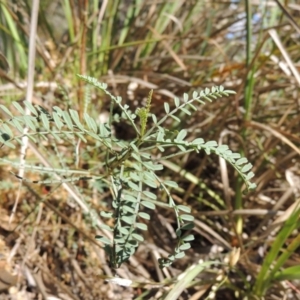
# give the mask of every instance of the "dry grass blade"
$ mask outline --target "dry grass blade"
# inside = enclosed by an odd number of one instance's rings
[[[35,56],[36,50],[36,38],[37,26],[39,6],[39,0],[33,0],[31,19],[30,34],[29,51],[28,66],[29,64],[28,73],[28,86],[26,92],[26,100],[30,103],[32,103],[34,83]],[[28,136],[27,138],[28,129],[29,128],[25,127],[23,132],[21,152],[20,159],[20,163],[21,165],[25,164],[25,159],[28,146]],[[11,219],[12,220],[16,211],[21,191],[21,187],[22,183],[20,181],[19,187],[14,206],[12,210]],[[21,167],[18,174],[20,177],[24,177],[25,169]],[[26,107],[26,114],[29,115],[31,114],[30,110]]]
[[[300,28],[298,24],[294,19],[292,16],[287,10],[280,2],[281,1],[276,0],[275,1],[280,8],[287,17],[289,21],[297,32],[298,32],[299,35],[300,33]],[[290,7],[293,7],[294,4],[289,4]],[[295,7],[297,7],[296,5]]]
[[[287,138],[282,134],[275,129],[267,125],[259,123],[254,121],[250,121],[249,124],[249,126],[253,126],[252,127],[261,129],[265,130],[269,132],[277,138],[281,140],[282,142],[286,144],[290,147],[297,153],[300,155],[300,149],[293,143]]]
[[[4,239],[10,252],[9,265],[14,271],[24,270],[25,277],[20,277],[15,289],[20,299],[54,297],[61,299],[164,299],[169,291],[179,299],[206,299],[209,295],[219,299],[244,298],[255,293],[254,282],[248,278],[256,278],[272,254],[272,262],[282,268],[282,275],[269,273],[275,278],[258,297],[297,299],[297,282],[288,268],[299,264],[297,250],[293,250],[298,241],[299,227],[290,235],[280,232],[293,216],[292,212],[298,203],[299,153],[299,27],[297,23],[300,7],[297,1],[248,1],[250,9],[246,11],[245,2],[177,1],[151,1],[145,0],[115,1],[42,1],[39,6],[39,22],[36,39],[30,29],[35,22],[30,10],[37,7],[38,1],[19,0],[17,6],[11,1],[0,1],[0,104],[8,108],[14,99],[21,105],[24,98],[52,112],[54,105],[67,112],[70,108],[81,113],[84,109],[96,122],[96,136],[84,136],[88,143],[78,143],[79,137],[71,138],[71,128],[67,139],[62,141],[39,139],[37,143],[30,143],[26,158],[26,172],[14,218],[15,236],[8,224],[17,189],[10,172],[17,173],[15,167],[6,162],[15,162],[21,151],[0,145],[0,196],[1,214],[0,241]],[[191,152],[176,157],[176,145],[162,153],[155,146],[151,155],[158,161],[164,156],[164,169],[159,171],[159,177],[168,182],[176,182],[179,186],[170,188],[170,195],[177,205],[190,207],[196,219],[194,228],[186,231],[187,236],[194,233],[195,238],[185,256],[170,267],[160,270],[156,259],[167,257],[172,251],[176,238],[176,218],[165,207],[169,200],[163,190],[148,186],[148,195],[155,193],[159,205],[151,212],[145,208],[151,220],[143,220],[149,230],[143,232],[144,241],[133,258],[118,270],[119,277],[134,285],[125,288],[116,284],[115,270],[107,264],[108,258],[93,237],[98,233],[110,239],[113,234],[99,229],[104,223],[98,212],[111,210],[112,202],[110,187],[102,180],[71,182],[59,170],[73,170],[101,177],[106,158],[98,146],[90,141],[102,135],[97,129],[110,110],[110,102],[106,93],[92,88],[85,90],[85,86],[75,78],[79,71],[108,84],[108,90],[123,99],[133,113],[147,101],[149,90],[153,89],[151,112],[159,119],[165,115],[164,102],[173,110],[176,95],[182,104],[182,95],[221,85],[236,91],[238,95],[216,100],[190,115],[179,114],[180,122],[167,120],[167,138],[173,139],[185,127],[189,141],[197,138],[227,144],[236,153],[243,153],[254,166],[256,190],[249,194],[242,195],[235,170],[213,156]],[[228,281],[220,286],[216,277],[225,270],[220,264],[234,247],[240,247],[240,259],[226,275]],[[216,263],[180,284],[173,281],[185,273],[187,265],[193,265],[201,259]],[[119,143],[127,144],[135,136],[126,122],[115,122],[113,133]],[[62,188],[46,192],[52,179],[60,183]],[[10,123],[9,117],[1,118],[0,136],[6,137],[2,121]],[[9,296],[6,284],[0,297],[6,300]],[[146,126],[157,128],[153,119],[148,117]],[[36,184],[34,193],[29,182],[42,180],[44,184]],[[127,165],[124,161],[124,174],[135,173]],[[33,63],[33,48],[27,45],[34,42],[37,55]],[[119,107],[112,107],[113,115],[121,115]],[[95,225],[89,217],[92,208],[95,212]],[[242,221],[238,233],[235,228],[238,219]],[[32,274],[36,269],[40,270],[34,281]],[[104,225],[112,225],[112,220],[107,218]],[[23,259],[27,259],[26,268],[22,269]],[[277,255],[272,245],[279,245]],[[119,145],[109,156],[123,147]],[[28,65],[28,53],[32,61]],[[16,285],[14,277],[10,285]]]
[[[6,72],[4,73],[8,73],[10,69],[10,67],[8,62],[6,58],[3,54],[4,53],[0,52],[0,70]]]
[[[269,30],[269,33],[273,39],[275,43],[281,52],[287,63],[299,86],[300,86],[300,75],[295,65],[292,61],[288,53],[282,44],[279,37],[277,33],[274,29],[270,29],[272,30]]]

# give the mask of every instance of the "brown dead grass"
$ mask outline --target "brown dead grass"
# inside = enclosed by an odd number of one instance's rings
[[[235,210],[236,185],[237,179],[232,169],[224,167],[217,158],[200,154],[189,154],[171,161],[200,180],[196,183],[166,167],[163,176],[172,178],[182,188],[173,193],[178,203],[190,205],[197,220],[194,232],[196,238],[184,259],[178,261],[165,272],[158,269],[157,257],[170,252],[174,244],[174,217],[167,211],[157,209],[152,215],[145,241],[133,259],[119,270],[119,275],[142,283],[167,281],[163,287],[142,286],[126,288],[105,282],[105,276],[111,276],[112,272],[102,249],[93,238],[98,232],[60,184],[54,184],[48,192],[42,185],[26,183],[22,187],[16,213],[12,215],[19,186],[17,180],[11,175],[7,166],[2,166],[0,175],[3,182],[13,182],[13,188],[6,188],[2,184],[1,197],[0,246],[0,283],[1,299],[46,299],[51,295],[60,299],[134,299],[146,291],[150,292],[142,299],[159,299],[161,293],[172,288],[172,283],[167,280],[182,273],[186,267],[200,259],[223,260],[233,247],[241,247],[241,258],[236,267],[240,272],[228,273],[229,281],[238,288],[245,289],[241,276],[255,277],[265,254],[260,252],[270,246],[282,219],[287,218],[290,210],[299,199],[300,174],[299,163],[300,120],[299,107],[299,83],[292,72],[286,72],[284,54],[275,47],[271,57],[258,44],[253,65],[256,70],[250,121],[244,122],[243,117],[244,90],[247,71],[244,61],[245,40],[230,41],[224,38],[226,31],[233,20],[235,14],[221,7],[213,16],[203,14],[183,35],[172,27],[164,32],[165,37],[147,57],[139,57],[140,45],[112,50],[110,54],[110,74],[100,76],[100,81],[108,83],[113,93],[121,96],[134,108],[141,105],[147,96],[150,88],[154,88],[153,110],[156,114],[163,113],[163,101],[172,102],[173,95],[179,96],[183,93],[221,84],[238,92],[235,96],[218,100],[204,106],[193,117],[183,120],[181,126],[190,129],[190,138],[201,137],[207,140],[220,140],[236,152],[242,149],[245,155],[254,166],[256,190],[243,197],[243,209]],[[297,47],[297,31],[285,19],[278,26],[277,33],[297,72],[300,68]],[[220,268],[216,267],[200,275],[194,287],[183,293],[180,299],[203,299],[214,283]],[[101,194],[86,183],[79,183],[79,187],[91,205],[99,211],[110,205],[110,192],[104,189]],[[64,99],[59,90],[45,86],[36,89],[34,103],[43,105],[49,109]],[[62,78],[53,67],[40,73],[38,82],[49,81],[52,70],[59,83],[68,88],[68,97],[75,100],[77,92],[72,73]],[[48,52],[53,63],[71,69],[74,62],[71,54],[77,45],[69,45],[59,51],[55,47]],[[267,295],[267,300],[284,295],[300,296],[293,281],[274,285]],[[95,115],[104,113],[109,107],[108,101],[97,94],[91,94],[91,102]],[[229,286],[217,293],[216,299],[234,299]],[[237,235],[235,229],[237,216],[243,216],[243,234]],[[299,250],[287,262],[287,266],[299,264]],[[66,158],[72,158],[68,144],[60,152]],[[265,28],[261,42],[273,42]],[[295,4],[289,8],[291,15],[297,16],[299,11]],[[16,154],[0,148],[1,156],[16,156]],[[127,138],[128,132],[116,128],[119,137]],[[204,30],[209,19],[212,27],[207,37]],[[12,85],[2,84],[2,93],[8,93]],[[90,154],[93,160],[101,159],[101,155],[95,152]],[[38,179],[29,172],[25,174],[28,181]],[[140,40],[141,36],[132,28],[133,39]],[[17,99],[22,99],[24,91],[15,91]],[[45,143],[48,153],[54,157],[56,153]],[[179,45],[177,51],[171,51],[175,43]],[[27,153],[28,161],[34,157]],[[129,90],[134,82],[135,90]],[[242,137],[245,129],[248,136]]]

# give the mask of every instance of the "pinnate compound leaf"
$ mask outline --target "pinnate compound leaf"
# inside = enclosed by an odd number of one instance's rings
[[[139,172],[142,172],[143,170],[143,169],[142,165],[138,162],[134,162],[136,161],[132,162],[132,168]]]
[[[132,253],[133,254],[135,250],[132,247],[137,247],[139,245],[137,241],[136,240],[132,240],[132,239],[128,241],[128,245],[129,243],[131,247],[130,247],[126,247],[126,251],[128,251]]]
[[[191,110],[196,111],[197,111],[197,109],[193,104],[189,103],[188,102],[188,106]]]
[[[248,162],[247,158],[243,157],[239,159],[238,159],[235,164],[238,166],[244,164]]]
[[[145,241],[144,240],[143,236],[140,235],[136,233],[132,233],[132,237],[138,241],[141,242]]]
[[[192,97],[193,99],[198,97],[198,92],[196,91],[194,91],[192,95]]]
[[[103,236],[97,235],[95,238],[96,240],[102,242],[102,243],[110,245],[111,243],[111,241],[107,238]]]
[[[128,181],[128,184],[131,189],[139,192],[140,191],[140,187],[135,183],[131,181]]]
[[[2,129],[3,135],[4,133],[10,135],[8,136],[13,137],[13,132],[12,132],[10,127],[5,123],[2,124],[3,131]],[[10,139],[9,137],[7,140]]]
[[[105,224],[101,224],[100,227],[101,228],[108,231],[114,231],[112,230],[114,229],[109,226]]]
[[[73,126],[72,121],[69,114],[67,114],[69,113],[65,111],[61,112],[64,114],[62,115],[65,122],[67,126],[70,130],[73,130]]]
[[[117,236],[115,236],[114,240],[115,244],[121,245],[125,243],[125,240],[123,236],[119,235]]]
[[[182,240],[187,242],[188,241],[193,241],[195,239],[194,235],[188,235],[184,237],[183,236]]]
[[[249,180],[251,179],[255,176],[253,172],[249,172],[246,176],[247,177],[244,179]]]
[[[157,181],[153,181],[149,179],[143,179],[143,182],[150,187],[155,188],[159,187],[158,186],[156,182]]]
[[[13,118],[11,121],[13,126],[18,129],[19,132],[23,132],[23,127],[20,123],[16,118]]]
[[[105,218],[112,218],[113,217],[113,213],[111,212],[102,211],[100,212],[100,216],[101,216]]]
[[[44,127],[48,132],[50,129],[50,125],[49,120],[47,115],[42,113],[40,117]]]
[[[235,159],[233,160],[241,158],[241,155],[238,153],[231,153],[230,156],[230,158]]]
[[[178,134],[175,140],[176,142],[180,142],[181,141],[186,137],[187,133],[188,132],[184,129],[182,129]]]
[[[141,230],[147,231],[148,230],[148,226],[146,224],[142,223],[137,223],[135,224],[136,228],[137,228]]]
[[[72,141],[75,137],[74,137],[73,133],[72,133],[65,131],[64,134],[66,137],[68,139]]]
[[[155,204],[151,202],[147,201],[141,201],[141,204],[145,207],[149,208],[150,209],[155,209]]]
[[[186,152],[186,148],[182,145],[178,144],[176,145],[182,152]]]
[[[185,221],[193,221],[194,219],[194,217],[192,215],[184,214],[180,216],[181,219]]]
[[[18,111],[19,112],[23,115],[25,115],[25,112],[23,108],[19,103],[20,102],[14,101],[12,103],[13,105]]]
[[[181,228],[181,230],[190,230],[194,228],[194,223],[192,222],[190,223],[184,224]]]
[[[185,94],[184,92],[183,97],[184,102],[188,102],[189,98],[188,94],[186,92]]]
[[[253,190],[258,186],[254,183],[250,183],[248,187],[250,189],[248,190]]]
[[[97,125],[94,119],[90,117],[87,113],[84,113],[84,118],[86,123],[89,128],[90,129],[95,133],[97,133]]]
[[[0,107],[11,119],[13,116],[13,114],[9,111],[7,107],[1,104]]]
[[[123,227],[118,227],[119,232],[125,235],[128,235],[129,234],[129,230],[127,228]]]
[[[108,124],[104,123],[100,123],[99,126],[101,136],[104,137],[110,136],[110,131],[111,133],[109,126],[108,128]],[[122,149],[123,148],[126,146],[120,145]]]
[[[219,145],[216,150],[217,150],[222,153],[223,152],[224,152],[229,149],[228,145]]]
[[[132,225],[134,223],[135,219],[134,215],[130,215],[132,216],[123,216],[122,215],[121,220],[130,225]]]
[[[184,252],[180,252],[176,254],[175,253],[175,258],[178,259],[180,259],[184,257],[185,255],[185,253]]]
[[[61,129],[64,125],[64,124],[61,119],[59,115],[55,112],[53,112],[53,119],[55,124],[58,129],[58,130],[62,130]]]
[[[182,121],[177,117],[172,114],[169,116],[179,123]]]
[[[56,106],[53,106],[52,110],[53,108],[53,112],[56,112],[61,118],[63,115],[63,111],[60,107]]]
[[[157,198],[156,194],[153,193],[149,191],[143,191],[143,194],[149,198],[154,200],[158,199]]]
[[[69,108],[69,112],[74,122],[80,130],[84,131],[84,126],[81,124],[78,113],[76,110],[70,109]]]
[[[161,146],[157,145],[157,148],[160,150],[158,151],[164,152],[166,150]]]
[[[165,182],[164,180],[164,184],[170,187],[177,188],[178,188],[178,184],[176,182],[172,181],[170,181],[166,180]]]
[[[216,141],[209,141],[205,143],[205,147],[212,148],[217,146],[218,145]]]
[[[130,143],[131,148],[137,153],[139,153],[140,152],[138,148],[137,147],[133,141],[132,143]]]
[[[123,194],[124,201],[125,200],[129,202],[133,202],[133,203],[138,201],[137,198],[131,195],[127,194]]]
[[[241,172],[245,173],[249,171],[252,167],[252,165],[253,164],[249,163],[244,166],[243,167],[241,170]]]
[[[93,132],[89,131],[86,133],[93,138],[96,140],[94,141],[101,141],[103,140],[99,137],[101,136],[99,136]]]
[[[143,172],[144,178],[151,179],[149,180],[156,181],[156,176],[154,172],[150,170],[151,171],[145,171]]]
[[[144,162],[146,161],[142,162],[142,163],[147,169],[155,171],[158,171],[163,169],[163,165],[161,164],[155,164],[151,162]]]
[[[188,115],[191,115],[191,112],[186,109],[182,107],[183,108],[180,108],[181,111]]]
[[[30,115],[25,115],[23,116],[24,120],[24,121],[27,127],[31,129],[32,131],[36,131],[36,127],[34,121],[35,123],[35,118],[34,118]]]
[[[177,108],[180,104],[180,99],[177,97],[174,98],[174,103]]]
[[[191,143],[194,145],[200,145],[204,144],[204,140],[201,138],[197,138]]]
[[[34,106],[29,102],[26,100],[23,102],[26,107],[27,107],[30,112],[36,116],[38,115],[38,113]]]
[[[61,138],[54,132],[52,130],[51,134],[57,142],[61,142]],[[29,135],[28,137],[30,137]],[[32,136],[31,137],[32,139]]]
[[[146,220],[150,220],[150,215],[144,212],[140,212],[138,213],[139,217],[140,217]]]
[[[182,244],[180,247],[179,245],[179,250],[184,251],[185,251],[191,248],[191,247],[190,243],[186,243]]]
[[[159,132],[158,132],[156,140],[159,142],[160,141],[164,141],[165,132],[164,131],[159,129]]]
[[[135,172],[130,172],[130,175],[129,175],[132,180],[135,181],[140,181],[141,180],[140,175]]]
[[[152,187],[158,187],[161,181],[156,177],[155,172],[163,169],[163,165],[157,165],[152,161],[151,157],[144,159],[138,148],[140,144],[121,145],[121,141],[110,141],[111,147],[118,147],[122,149],[126,147],[132,153],[131,158],[135,172],[129,176],[127,171],[122,176],[126,184],[123,185],[122,197],[120,202],[114,201],[114,208],[118,207],[120,212],[121,224],[127,223],[131,225],[119,230],[119,237],[122,241],[118,246],[116,253],[116,264],[118,265],[127,260],[135,251],[134,247],[140,242],[144,240],[142,236],[134,232],[129,231],[134,228],[143,230],[147,230],[147,226],[142,223],[136,223],[136,215],[134,211],[140,204],[149,208],[154,209],[155,205],[152,200],[156,200],[156,195],[150,192],[146,192],[142,191],[142,182]],[[209,141],[205,145],[203,139],[197,139],[192,143],[183,141],[188,133],[184,130],[180,131],[175,140],[171,137],[166,137],[164,128],[160,129],[158,124],[156,116],[152,114],[152,119],[156,127],[145,137],[145,142],[153,141],[158,144],[159,150],[162,151],[166,148],[172,146],[177,146],[181,151],[204,150],[207,154],[214,153],[226,159],[237,170],[244,180],[252,178],[253,172],[247,174],[251,167],[247,164],[247,160],[241,162],[239,154],[234,154],[227,146],[219,145],[214,141]],[[177,98],[173,99],[176,109],[171,111],[169,103],[164,103],[164,108],[167,115],[177,122],[182,121],[174,114],[179,111],[189,115],[196,108],[190,103],[194,101],[194,104],[205,103],[202,100],[210,101],[226,94],[223,87],[213,87],[210,89],[207,88],[199,93],[193,92],[193,97],[190,101],[188,94],[183,94],[183,103]],[[135,117],[129,109],[129,106],[121,103],[121,98],[112,95],[106,90],[107,86],[100,83],[94,78],[86,76],[78,76],[96,87],[103,90],[121,109],[122,118],[129,119],[134,124],[131,118]],[[175,231],[180,238],[183,230],[190,230],[193,226],[192,222],[194,218],[190,214],[190,208],[182,205],[173,207],[177,213],[187,213],[180,216],[179,228]],[[190,247],[189,241],[195,239],[191,234],[179,240],[182,244],[176,249],[174,253],[167,258],[160,260],[160,266],[170,265],[176,258],[180,258],[185,255],[183,251]],[[108,147],[104,137],[110,136],[110,131],[105,133],[100,128],[100,143],[104,143]],[[137,211],[138,217],[149,220],[150,216],[146,213]],[[169,187],[177,187],[176,182],[166,181],[163,184]],[[93,124],[87,125],[92,132]],[[131,191],[126,191],[128,182]],[[126,196],[126,192],[131,193],[131,198]],[[123,235],[127,235],[126,240],[126,245],[122,242],[126,239]],[[182,224],[182,221],[187,221],[187,224]],[[142,200],[140,197],[139,193],[142,193]],[[173,201],[170,206],[175,206]],[[146,171],[150,174],[145,175]],[[140,200],[140,203],[134,203]],[[128,239],[128,231],[130,235]]]
[[[4,133],[3,133],[1,134],[0,135],[0,143],[2,143],[6,146],[13,149],[17,148],[15,146],[15,145],[10,142],[9,143],[7,138],[9,137]]]
[[[191,208],[183,205],[178,205],[177,208],[182,211],[188,213],[192,212],[191,211]]]
[[[134,214],[135,213],[135,209],[133,208],[129,205],[123,204],[122,209],[125,213],[126,212]]]
[[[84,136],[84,135],[79,132],[75,132],[75,135],[79,137],[84,143],[87,143],[87,141]]]
[[[151,116],[152,116],[153,123],[156,124],[157,122],[157,120],[156,115],[152,114]]]
[[[168,103],[166,102],[164,102],[164,107],[166,114],[169,114],[170,110],[170,107]]]
[[[132,151],[131,155],[136,161],[141,162],[141,158],[137,153],[133,152]]]

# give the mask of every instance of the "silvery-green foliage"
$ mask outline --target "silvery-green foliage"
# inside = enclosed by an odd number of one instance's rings
[[[238,153],[234,153],[225,145],[220,146],[214,141],[205,141],[201,138],[197,138],[192,141],[187,140],[188,131],[184,129],[170,135],[165,121],[170,118],[177,122],[181,122],[178,113],[190,115],[197,110],[196,105],[235,93],[225,89],[221,86],[199,92],[194,92],[191,98],[185,93],[182,99],[174,98],[174,105],[164,104],[165,115],[159,120],[156,115],[151,113],[150,107],[152,94],[150,93],[146,107],[140,109],[133,113],[120,97],[113,96],[107,89],[107,84],[99,83],[95,78],[79,75],[79,78],[108,95],[113,105],[118,106],[121,115],[111,116],[107,123],[100,123],[88,114],[86,108],[81,121],[77,111],[71,109],[63,111],[59,106],[54,106],[51,112],[25,101],[23,105],[30,110],[31,115],[25,115],[23,106],[16,102],[12,104],[19,114],[15,116],[6,106],[1,105],[2,110],[9,116],[6,120],[0,120],[0,143],[5,147],[15,148],[17,144],[22,144],[23,127],[28,127],[27,135],[31,142],[38,144],[42,141],[52,140],[58,143],[65,142],[74,143],[79,140],[87,144],[94,143],[99,151],[106,155],[102,163],[103,174],[90,173],[83,170],[48,169],[37,165],[24,164],[24,167],[40,173],[47,172],[65,173],[73,176],[65,177],[64,181],[86,179],[106,180],[113,192],[112,211],[101,211],[100,215],[104,218],[114,219],[114,226],[102,225],[102,229],[111,231],[113,235],[112,241],[102,235],[95,238],[102,242],[113,268],[117,268],[134,254],[139,244],[144,241],[142,232],[148,229],[144,221],[150,220],[150,216],[147,211],[155,209],[157,205],[163,205],[173,209],[177,222],[176,234],[178,239],[176,248],[169,256],[159,261],[161,267],[170,266],[175,259],[182,258],[194,237],[185,233],[193,228],[193,217],[190,213],[190,208],[182,205],[177,205],[169,191],[177,186],[176,182],[164,180],[157,175],[157,171],[161,171],[163,167],[156,158],[151,157],[151,150],[155,148],[163,153],[166,148],[177,146],[178,154],[193,151],[197,152],[204,150],[208,155],[213,153],[221,157],[234,167],[243,179],[248,189],[254,189],[256,185],[249,180],[255,175],[251,171],[252,165]],[[136,138],[129,142],[117,139],[112,133],[112,121],[126,120],[133,128]],[[160,203],[154,190],[159,190],[166,192],[168,203]],[[18,167],[18,163],[0,157],[0,162]],[[152,122],[151,128],[147,128],[147,121],[150,117]]]

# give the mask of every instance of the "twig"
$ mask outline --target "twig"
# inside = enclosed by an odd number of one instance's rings
[[[32,4],[31,18],[30,31],[29,52],[28,65],[28,83],[26,93],[26,100],[31,103],[32,101],[34,82],[35,59],[36,49],[36,33],[38,17],[39,5],[39,0],[34,0]],[[26,153],[28,146],[28,139],[27,135],[28,129],[26,126],[23,131],[22,144],[21,148],[20,161],[20,169],[18,175],[24,178],[25,168],[21,165],[25,163]],[[12,211],[9,221],[9,224],[11,224],[17,208],[20,197],[21,192],[22,182],[20,182],[15,202]],[[25,109],[26,115],[30,115],[30,110],[26,107]]]

